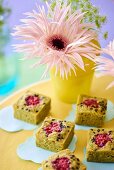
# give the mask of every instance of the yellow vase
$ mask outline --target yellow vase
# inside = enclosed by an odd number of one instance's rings
[[[54,87],[55,92],[59,99],[63,101],[63,102],[70,103],[76,103],[78,95],[81,94],[85,94],[89,95],[94,74],[94,68],[93,70],[94,64],[94,63],[88,59],[84,57],[83,56],[83,60],[85,64],[85,69],[86,71],[81,70],[83,69],[77,68],[76,71],[77,75],[75,76],[74,72],[72,70],[71,75],[68,75],[68,79],[64,78],[64,79],[60,77],[60,75],[59,71],[55,77],[55,68],[54,68],[50,71],[50,75],[51,77],[52,83]],[[100,47],[99,43],[95,41],[93,42]]]
[[[76,103],[77,98],[79,94],[89,94],[94,73],[94,70],[92,70],[93,67],[91,66],[94,66],[94,63],[89,60],[85,59],[85,61],[89,64],[88,67],[86,65],[86,72],[85,72],[78,68],[76,71],[77,75],[75,76],[74,72],[71,72],[71,75],[68,75],[68,79],[64,78],[65,79],[61,78],[59,72],[55,77],[55,69],[53,68],[50,72],[50,74],[53,86],[56,94],[59,98],[61,100],[68,103]]]

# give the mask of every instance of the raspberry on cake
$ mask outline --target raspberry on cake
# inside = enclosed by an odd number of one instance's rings
[[[55,154],[48,158],[48,160],[44,161],[43,160],[42,166],[43,170],[86,170],[86,168],[81,162],[75,155],[74,153],[73,153],[68,149],[61,151]]]
[[[114,128],[113,130],[111,129],[106,129],[101,128],[97,129],[90,129],[89,132],[88,140],[87,145],[87,154],[86,152],[87,161],[94,162],[114,162]]]
[[[29,91],[27,91],[23,96],[19,98],[17,102],[13,105],[14,109],[14,117],[21,120],[28,122],[28,123],[37,124],[43,120],[47,115],[49,113],[51,100],[50,98],[41,94]]]
[[[74,123],[68,121],[60,120],[50,117],[46,117],[46,118],[42,124],[42,125],[39,129],[36,134],[36,145],[42,148],[53,151],[55,152],[60,151],[67,148],[71,141],[74,135]]]
[[[76,120],[76,124],[83,125],[91,126],[100,127],[103,125],[106,113],[107,107],[107,100],[102,98],[88,96],[86,95],[80,95],[78,99],[77,106]]]

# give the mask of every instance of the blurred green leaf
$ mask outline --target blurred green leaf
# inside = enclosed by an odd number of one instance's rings
[[[108,32],[105,32],[103,36],[104,36],[104,39],[107,39],[108,37]]]
[[[9,7],[5,6],[4,1],[5,0],[0,0],[0,48],[1,46],[0,51],[1,52],[5,46],[9,41],[9,28],[7,24],[7,20],[11,12],[11,9]]]

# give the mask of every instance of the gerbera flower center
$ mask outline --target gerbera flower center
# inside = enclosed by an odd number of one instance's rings
[[[64,50],[66,47],[68,43],[68,41],[66,40],[67,39],[62,36],[58,35],[54,35],[47,40],[47,45],[52,48],[56,50]]]

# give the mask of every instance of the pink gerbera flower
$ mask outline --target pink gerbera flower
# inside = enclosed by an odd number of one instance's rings
[[[110,42],[108,46],[107,47],[107,48],[102,49],[102,50],[104,54],[107,54],[111,56],[110,58],[105,58],[107,57],[102,56],[97,59],[97,64],[96,69],[98,72],[98,76],[103,76],[107,75],[112,76],[114,77],[114,40],[111,42]],[[107,88],[109,88],[113,86],[114,86],[114,80],[112,83],[111,82]]]
[[[46,70],[44,74],[52,68],[55,67],[56,69],[56,74],[59,70],[61,78],[62,77],[67,76],[70,72],[72,69],[76,75],[76,66],[77,66],[84,70],[84,63],[82,57],[82,56],[87,58],[95,62],[96,54],[98,54],[98,47],[93,44],[92,40],[98,39],[96,33],[93,29],[94,25],[85,23],[82,22],[84,15],[85,14],[78,11],[71,13],[71,5],[67,5],[66,0],[61,6],[61,3],[57,1],[54,10],[51,9],[49,4],[47,2],[47,10],[48,12],[45,11],[44,7],[38,7],[39,12],[34,11],[30,13],[26,13],[27,17],[26,19],[20,20],[24,23],[23,24],[15,28],[15,33],[12,35],[18,36],[18,38],[24,40],[24,42],[25,43],[16,45],[15,47],[18,52],[25,52],[27,58],[31,58],[36,57],[38,58],[38,62],[34,65],[39,65],[46,64],[47,66]]]

